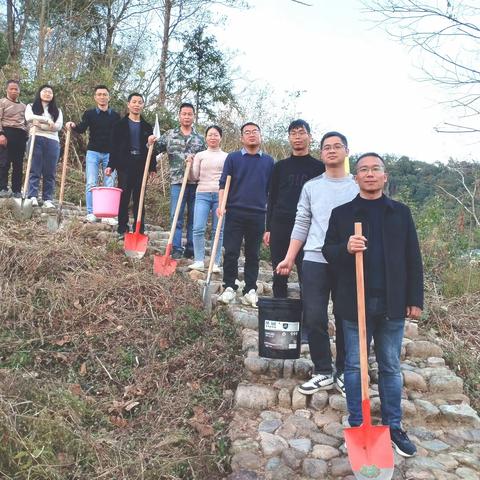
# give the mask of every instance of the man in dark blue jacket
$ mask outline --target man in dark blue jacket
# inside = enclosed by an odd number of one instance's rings
[[[344,377],[350,426],[358,426],[362,423],[360,370],[355,271],[355,252],[365,252],[364,266],[367,325],[367,346],[374,338],[374,347],[378,365],[382,423],[390,426],[392,443],[399,454],[408,458],[416,453],[416,448],[401,426],[402,413],[401,408],[402,378],[400,367],[400,356],[404,330],[405,316],[416,320],[421,316],[423,305],[423,271],[421,255],[414,222],[408,207],[385,196],[382,191],[387,180],[384,161],[378,154],[372,152],[360,156],[356,165],[356,180],[360,189],[359,195],[352,201],[333,209],[322,252],[336,273],[337,283],[335,311],[343,320],[346,356]],[[354,222],[362,222],[362,235],[354,235]]]
[[[226,206],[226,213],[223,244],[225,250],[224,255],[223,278],[225,290],[219,298],[222,303],[230,303],[235,299],[237,286],[235,282],[238,276],[238,261],[242,240],[244,239],[245,260],[244,273],[245,286],[243,290],[242,303],[256,308],[258,298],[256,293],[259,264],[259,253],[262,237],[265,230],[265,222],[268,188],[274,163],[274,159],[260,150],[261,136],[260,128],[256,123],[248,122],[241,127],[241,140],[243,147],[240,151],[230,153],[226,158],[219,184],[219,205],[221,205],[227,176],[231,175],[231,183]],[[220,210],[218,214],[223,215]]]

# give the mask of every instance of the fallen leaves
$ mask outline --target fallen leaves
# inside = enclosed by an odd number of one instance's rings
[[[214,435],[214,430],[211,424],[211,419],[204,407],[200,406],[194,406],[193,408],[194,416],[187,423],[196,430],[201,437],[209,437]]]

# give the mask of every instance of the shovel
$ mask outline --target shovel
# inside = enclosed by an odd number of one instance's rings
[[[174,273],[177,265],[177,261],[171,258],[172,244],[178,218],[186,186],[191,165],[191,162],[187,162],[181,188],[178,199],[167,244],[165,253],[163,256],[157,255],[154,256],[154,273],[159,276],[168,276]]]
[[[134,233],[126,233],[124,237],[124,250],[127,257],[137,259],[141,259],[145,254],[147,248],[148,236],[140,233],[141,223],[143,208],[144,197],[149,170],[154,144],[151,144],[149,147],[142,180],[136,224]]]
[[[361,480],[388,480],[392,478],[394,467],[394,459],[389,426],[373,426],[371,422],[371,412],[368,385],[367,337],[366,328],[365,299],[363,268],[363,252],[356,252],[355,256],[356,272],[358,316],[361,381],[362,409],[363,422],[361,426],[344,429],[345,441],[349,459],[355,478]],[[362,223],[355,222],[355,235],[362,235]]]
[[[59,198],[57,212],[57,217],[48,217],[48,229],[51,231],[55,231],[61,226],[63,219],[63,203],[66,175],[68,162],[69,144],[70,146],[71,129],[67,127],[67,130],[64,148],[64,153],[62,162],[62,170],[61,177]]]
[[[34,124],[31,128],[31,134],[30,141],[29,150],[26,169],[23,190],[21,199],[15,199],[13,204],[14,208],[14,215],[17,219],[22,220],[26,220],[31,218],[33,212],[33,208],[31,199],[26,199],[30,173],[33,154],[35,140],[36,134],[36,127]]]
[[[219,241],[220,234],[222,227],[224,217],[224,213],[218,218],[218,220],[213,244],[211,254],[205,285],[204,285],[202,297],[204,306],[208,314],[212,313],[211,312],[211,301],[210,284],[212,272]],[[220,208],[222,213],[226,211],[225,210],[230,184],[232,176],[228,175],[226,181],[224,189],[224,193],[221,206]],[[215,211],[213,214],[216,215]]]

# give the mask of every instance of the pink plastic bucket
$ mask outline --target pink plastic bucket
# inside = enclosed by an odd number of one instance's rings
[[[90,190],[92,191],[93,209],[93,213],[96,217],[103,218],[115,217],[118,215],[120,200],[122,189],[113,187],[94,187]]]

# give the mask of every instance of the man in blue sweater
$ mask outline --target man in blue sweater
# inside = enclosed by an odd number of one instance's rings
[[[244,239],[245,262],[244,273],[245,286],[243,290],[242,303],[256,308],[258,298],[256,293],[259,264],[259,253],[262,237],[265,230],[265,219],[267,203],[268,188],[274,163],[274,159],[260,150],[261,136],[260,127],[252,122],[247,122],[241,128],[241,140],[243,147],[240,151],[230,153],[226,158],[219,184],[219,205],[222,201],[227,176],[231,175],[231,182],[226,207],[226,213],[223,245],[225,250],[223,271],[224,291],[219,298],[219,302],[230,303],[235,299],[237,286],[235,282],[238,276],[238,261],[242,240]],[[222,216],[224,212],[219,209],[217,213]]]

